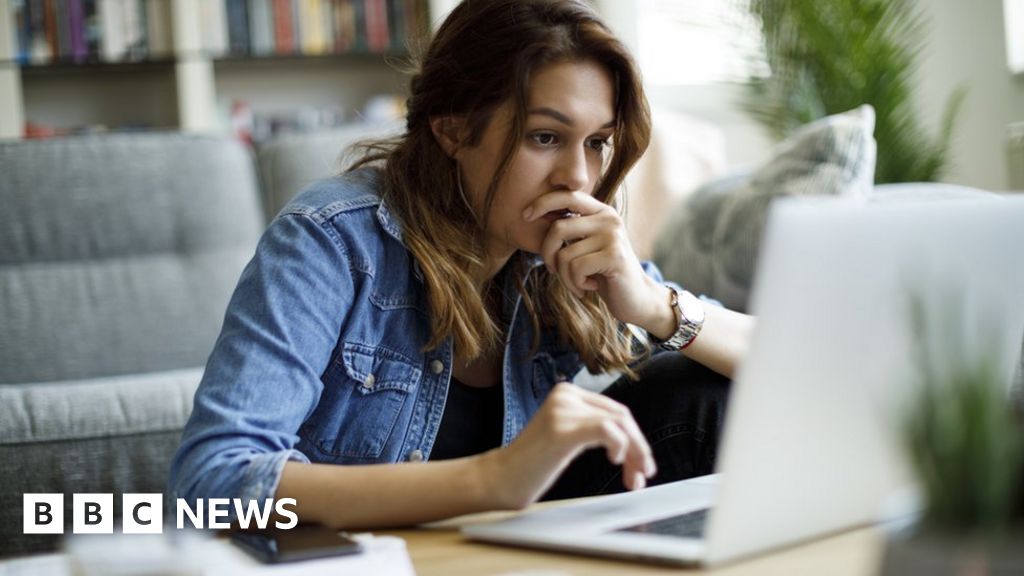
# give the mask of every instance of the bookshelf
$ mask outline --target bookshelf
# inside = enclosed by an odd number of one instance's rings
[[[238,101],[259,114],[315,114],[338,121],[355,120],[376,95],[404,94],[407,79],[395,68],[409,36],[395,32],[400,28],[437,26],[429,17],[446,14],[457,0],[0,0],[0,138],[22,138],[27,122],[63,130],[75,127],[100,125],[121,128],[173,129],[194,132],[232,132],[229,108]],[[129,32],[100,46],[90,45],[88,58],[53,44],[47,57],[22,50],[18,7],[34,3],[59,7],[84,4],[92,11],[136,2],[141,13],[157,16],[136,24],[149,32],[150,38],[164,36],[141,54],[131,52],[132,37]],[[245,22],[261,29],[247,28],[248,43],[241,43],[227,21],[239,8],[255,10]],[[340,9],[353,10],[360,21],[358,35],[342,46]],[[371,39],[366,19],[371,9],[390,26],[387,36]],[[291,45],[281,45],[285,28],[276,18],[286,6],[292,11]],[[310,39],[312,26],[317,26],[316,38]]]

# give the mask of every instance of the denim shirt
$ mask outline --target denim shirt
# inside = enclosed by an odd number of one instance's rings
[[[424,351],[431,329],[423,275],[403,242],[401,226],[378,195],[379,172],[365,168],[314,185],[295,198],[269,225],[242,275],[228,306],[223,326],[194,399],[194,408],[171,466],[170,497],[272,499],[286,461],[350,464],[391,463],[428,460],[444,411],[454,355],[451,337],[435,350]],[[503,446],[514,440],[557,382],[573,377],[583,366],[576,351],[559,347],[555,333],[542,332],[539,351],[529,356],[533,328],[509,273],[504,275],[505,317],[511,319],[506,337],[502,373],[504,407]],[[660,282],[662,276],[652,264],[644,263],[645,272]],[[543,265],[534,255],[531,266]]]

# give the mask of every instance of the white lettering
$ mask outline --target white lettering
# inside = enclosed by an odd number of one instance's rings
[[[229,508],[231,504],[231,500],[224,498],[212,498],[208,500],[208,517],[209,521],[208,528],[215,529],[226,529],[230,527],[230,522],[218,521],[218,518],[227,518],[230,513]]]
[[[24,493],[23,498],[23,534],[64,534],[64,495],[59,493]]]
[[[103,494],[87,493],[87,494],[73,494],[73,532],[80,534],[113,534],[113,494]]]
[[[122,532],[126,534],[159,534],[163,532],[163,509],[164,499],[162,494],[156,493],[124,493],[122,497],[122,516],[121,520]]]
[[[292,498],[283,498],[275,502],[275,509],[278,514],[291,519],[288,523],[283,523],[279,521],[275,523],[275,526],[280,529],[290,529],[295,527],[298,523],[298,517],[295,512],[286,508],[285,505],[290,505],[294,508],[297,504],[296,500]]]
[[[194,513],[186,500],[182,498],[178,498],[176,502],[177,512],[177,529],[184,529],[184,516],[188,516],[192,523],[192,527],[200,529],[204,527],[203,513],[204,509],[204,502],[202,498],[197,499],[196,504],[196,508]]]
[[[247,529],[253,516],[256,518],[256,524],[259,529],[265,529],[269,520],[272,508],[272,501],[268,499],[260,506],[257,500],[249,500],[247,505],[243,508],[241,499],[234,499],[234,506],[239,524],[242,529]]]

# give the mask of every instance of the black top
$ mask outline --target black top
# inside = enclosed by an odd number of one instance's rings
[[[503,401],[502,386],[476,387],[466,385],[453,377],[450,384],[444,412],[434,445],[430,455],[430,460],[440,460],[457,458],[481,453],[501,445],[503,426]]]

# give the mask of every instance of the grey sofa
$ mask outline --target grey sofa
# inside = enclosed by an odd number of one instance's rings
[[[403,124],[392,122],[356,124],[309,134],[286,134],[265,143],[258,148],[258,161],[262,178],[264,206],[268,218],[272,217],[297,193],[316,181],[340,172],[344,164],[343,152],[353,144],[371,138],[376,138],[400,133]]]
[[[0,463],[0,556],[54,548],[60,537],[22,535],[22,493],[65,493],[65,521],[70,524],[71,493],[113,493],[117,515],[122,492],[164,492],[170,458],[177,445],[204,364],[220,328],[226,303],[263,227],[256,167],[249,151],[233,140],[168,134],[90,136],[40,141],[0,142]]]

